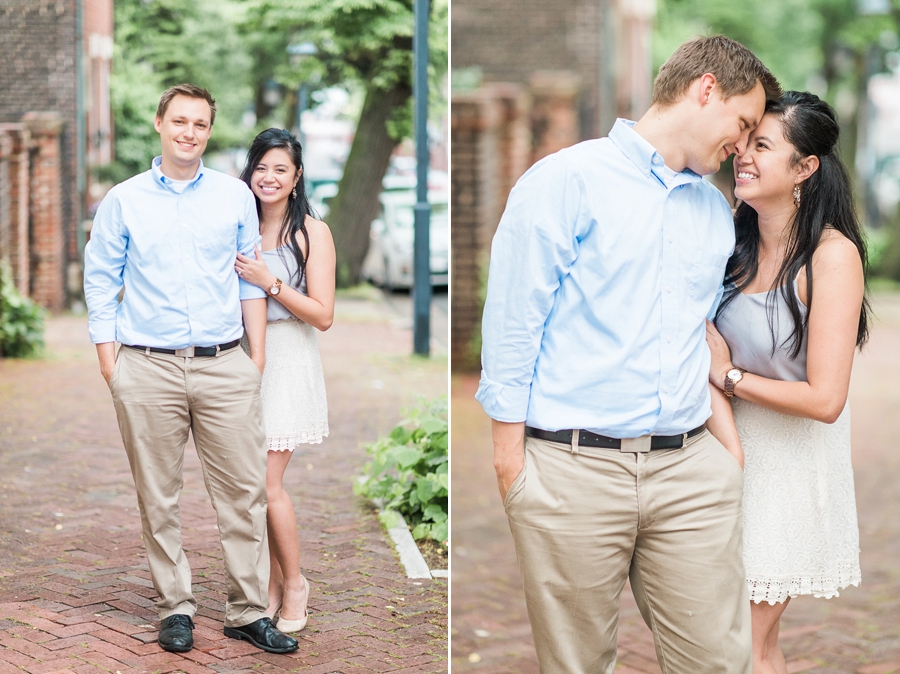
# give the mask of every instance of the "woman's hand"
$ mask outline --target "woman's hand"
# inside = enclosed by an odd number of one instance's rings
[[[726,372],[734,367],[731,361],[730,350],[724,339],[716,328],[708,319],[706,325],[707,341],[711,354],[710,370],[709,379],[711,383],[721,389],[724,385],[724,377]]]
[[[236,259],[234,267],[239,277],[246,281],[267,291],[274,285],[277,279],[269,270],[261,255],[259,248],[254,245],[255,260],[245,256],[239,252]]]

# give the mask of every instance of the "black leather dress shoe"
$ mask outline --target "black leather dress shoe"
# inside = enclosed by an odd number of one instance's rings
[[[289,653],[298,649],[298,643],[296,639],[277,630],[271,619],[266,616],[254,622],[240,627],[224,627],[225,636],[236,639],[246,640],[261,649],[273,653]]]
[[[160,631],[158,637],[158,643],[164,650],[172,652],[186,652],[191,650],[193,646],[193,639],[192,632],[194,625],[191,617],[183,614],[176,614],[163,619],[160,623]]]

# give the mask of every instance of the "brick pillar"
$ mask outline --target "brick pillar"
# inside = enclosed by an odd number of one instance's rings
[[[522,85],[509,83],[492,83],[484,86],[485,95],[495,100],[500,107],[500,120],[497,132],[497,153],[498,161],[497,192],[497,206],[499,210],[496,215],[498,221],[506,202],[510,191],[520,177],[531,165],[532,142],[530,125],[531,101],[529,94]]]
[[[8,138],[11,144],[7,162],[9,231],[9,259],[15,284],[20,293],[25,296],[30,296],[29,207],[29,155],[30,135],[24,124],[0,124],[0,134]]]
[[[570,146],[580,141],[579,100],[581,89],[580,77],[570,71],[537,71],[532,76],[529,83],[532,99],[532,126],[533,144],[532,163],[563,148]]]
[[[12,139],[4,133],[0,132],[0,261],[11,264],[11,233],[10,196],[9,161],[12,151]]]
[[[66,298],[65,281],[64,237],[62,215],[61,163],[60,135],[63,125],[61,115],[51,112],[34,112],[25,114],[23,121],[31,135],[32,162],[30,179],[31,213],[31,297],[43,307],[53,310],[60,310],[64,307]]]
[[[451,367],[455,370],[477,369],[480,359],[474,340],[480,327],[481,284],[486,272],[487,251],[499,217],[498,198],[499,161],[498,152],[498,131],[503,117],[501,104],[481,90],[453,95],[451,103],[451,227],[453,248],[451,282]]]

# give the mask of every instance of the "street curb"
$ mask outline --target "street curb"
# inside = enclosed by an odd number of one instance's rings
[[[408,528],[405,519],[398,513],[400,521],[397,525],[389,529],[388,532],[395,545],[398,554],[406,572],[408,578],[423,578],[432,579],[432,575]]]
[[[449,570],[430,570],[411,534],[407,523],[401,513],[394,511],[399,519],[399,523],[394,527],[387,529],[402,563],[408,578],[449,578]],[[379,511],[384,511],[384,503],[381,498],[372,499],[373,503]],[[361,476],[356,479],[360,482],[365,481],[365,477]]]

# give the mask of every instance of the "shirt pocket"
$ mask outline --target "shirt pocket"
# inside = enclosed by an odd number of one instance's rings
[[[225,223],[221,221],[211,222],[206,221],[197,228],[194,235],[194,242],[198,254],[204,262],[215,269],[233,266],[237,251],[237,223]]]
[[[710,251],[700,250],[693,256],[689,268],[689,280],[688,309],[694,316],[705,319],[712,309],[717,293],[723,282],[727,262],[730,256]]]

